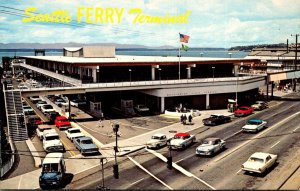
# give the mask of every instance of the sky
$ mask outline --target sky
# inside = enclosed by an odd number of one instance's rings
[[[108,43],[133,44],[157,47],[158,46],[172,46],[176,47],[180,46],[179,37],[179,33],[185,34],[190,36],[188,47],[218,47],[227,48],[235,46],[247,45],[266,44],[285,43],[288,38],[290,43],[295,43],[295,37],[290,34],[300,34],[300,0],[0,0],[0,43],[66,43],[70,42],[85,43]],[[71,23],[22,22],[22,18],[27,18],[23,10],[31,7],[36,7],[37,9],[34,15],[41,14],[52,14],[52,12],[59,10],[66,10],[72,19]],[[137,14],[129,14],[129,10],[139,7],[143,15],[156,16],[162,16],[169,15],[178,16],[190,12],[186,19],[187,23],[167,24],[145,23],[133,23]],[[95,12],[96,8],[102,9],[104,13],[109,13],[109,8],[113,8],[113,10],[121,10],[123,7],[123,12],[120,18],[120,23],[117,23],[117,12],[114,12],[113,21],[108,23],[102,22],[86,23],[86,8],[91,7],[91,19],[95,22]],[[79,7],[83,7],[83,15],[79,24],[77,20]],[[102,14],[104,21],[106,14]]]

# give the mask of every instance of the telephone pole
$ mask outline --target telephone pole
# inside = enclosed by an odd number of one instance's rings
[[[291,34],[291,36],[295,36],[296,38],[295,51],[295,58],[294,69],[297,70],[297,52],[298,38],[299,34],[294,34],[296,35]]]

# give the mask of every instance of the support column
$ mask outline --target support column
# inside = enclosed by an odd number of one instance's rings
[[[207,94],[206,95],[206,109],[210,109],[210,97],[209,96],[211,95]]]
[[[187,69],[187,78],[190,79],[191,77],[191,67],[189,66],[185,69]]]
[[[97,69],[95,68],[93,68],[92,71],[93,82],[96,83],[97,81]]]
[[[165,97],[161,97],[161,113],[164,113],[165,107]]]
[[[233,71],[234,75],[234,76],[238,76],[238,68],[239,66],[238,65],[234,65]]]
[[[79,69],[80,80],[82,80],[83,74],[82,75],[83,72],[81,67],[77,68]]]
[[[151,68],[151,80],[155,80],[155,67],[153,65]]]

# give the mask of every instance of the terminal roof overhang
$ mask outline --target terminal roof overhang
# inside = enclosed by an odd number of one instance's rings
[[[175,57],[149,56],[135,56],[119,55],[112,58],[91,58],[77,57],[55,56],[23,56],[23,58],[27,58],[31,59],[47,61],[51,62],[71,64],[75,66],[144,66],[167,65],[177,65],[179,62],[179,57]],[[180,63],[184,65],[191,64],[239,64],[242,62],[246,63],[249,62],[260,62],[260,59],[231,58],[222,58],[200,57],[180,57]]]

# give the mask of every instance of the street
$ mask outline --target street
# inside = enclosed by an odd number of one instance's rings
[[[300,139],[300,120],[299,115],[300,107],[300,103],[296,101],[284,101],[270,108],[244,118],[234,118],[232,122],[214,127],[201,127],[189,133],[196,135],[196,143],[184,150],[176,151],[172,151],[173,163],[173,169],[169,170],[164,160],[169,154],[168,148],[165,147],[161,149],[151,151],[146,149],[118,158],[120,179],[113,178],[112,169],[113,161],[104,165],[105,171],[105,187],[112,189],[278,189],[289,177],[299,165],[300,147],[299,137]],[[241,165],[255,152],[267,152],[278,155],[277,164],[265,174],[261,175],[241,172]],[[195,156],[195,150],[199,145],[202,140],[207,137],[217,137],[226,141],[226,150],[211,157]],[[93,189],[102,184],[101,170],[97,172],[73,182],[65,187],[68,189]],[[268,121],[267,127],[258,133],[245,133],[240,130],[247,120],[252,118],[258,118]]]

